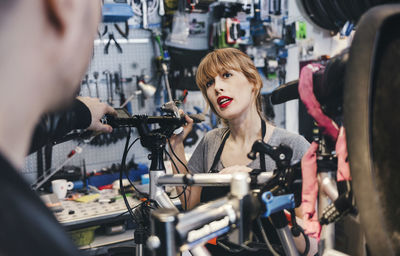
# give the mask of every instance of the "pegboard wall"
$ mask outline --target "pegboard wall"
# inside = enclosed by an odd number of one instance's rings
[[[115,83],[110,95],[110,88],[107,82],[106,73],[118,73],[125,82],[121,85],[126,99],[132,96],[130,103],[133,114],[139,114],[158,115],[157,108],[166,101],[164,80],[156,77],[156,65],[154,59],[158,52],[150,30],[135,29],[136,25],[130,25],[128,40],[122,37],[112,24],[100,24],[98,33],[102,34],[107,29],[107,33],[97,38],[94,43],[94,49],[92,59],[81,86],[80,96],[98,97],[101,101],[106,102],[114,107],[118,107],[122,104],[119,94],[115,92]],[[85,144],[81,145],[83,149],[82,153],[75,155],[67,165],[81,166],[84,158],[88,173],[117,164],[121,162],[125,140],[123,139],[107,145],[97,146]],[[53,147],[52,160],[52,170],[66,161],[68,153],[77,146],[78,141],[69,141]],[[35,153],[27,156],[23,173],[30,184],[37,179],[37,157]],[[135,162],[151,164],[147,157],[149,152],[140,145],[139,140],[129,153],[127,161],[134,158]],[[184,110],[194,113],[193,105],[205,110],[205,105],[200,92],[189,93],[186,103],[182,106]],[[140,76],[144,77],[146,83],[151,84],[158,89],[158,97],[145,98],[137,86],[137,79]],[[122,54],[118,50],[114,41],[110,42],[107,55],[104,51],[109,39],[112,33],[122,50]],[[136,129],[132,129],[131,141],[139,136]],[[118,24],[123,29],[124,24]],[[98,73],[97,79],[94,72]],[[194,151],[194,147],[188,150]],[[182,92],[177,91],[178,95]]]

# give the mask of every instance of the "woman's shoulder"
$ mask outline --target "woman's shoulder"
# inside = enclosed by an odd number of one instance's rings
[[[287,130],[279,127],[274,127],[273,135],[281,137],[300,137],[298,136],[302,137],[302,136],[298,134]]]
[[[293,146],[297,147],[307,147],[308,149],[309,144],[308,142],[303,136],[293,132],[288,131],[284,129],[277,127],[276,126],[269,141],[269,144],[273,145],[286,144],[293,147]]]
[[[222,140],[228,129],[226,128],[216,128],[209,131],[205,134],[204,138],[209,141],[220,140],[218,141]]]
[[[309,147],[309,143],[304,137],[300,135],[286,130],[281,128],[276,127],[270,139],[269,144],[276,146],[283,144],[289,146],[293,151],[292,161],[293,160],[301,160],[301,159]]]
[[[226,134],[227,128],[215,128],[215,129],[208,131],[204,136],[201,142],[201,145],[209,150],[210,150],[213,148],[218,148],[221,143],[224,136]]]

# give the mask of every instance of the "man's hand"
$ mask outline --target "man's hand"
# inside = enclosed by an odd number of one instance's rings
[[[231,174],[239,172],[244,172],[248,173],[252,171],[252,169],[246,166],[242,165],[232,165],[234,166],[227,167],[223,169],[218,173],[223,174]]]
[[[105,103],[99,102],[101,101],[97,98],[85,97],[77,97],[78,101],[79,100],[87,106],[90,111],[92,120],[90,125],[87,129],[92,131],[109,133],[113,131],[111,126],[106,124],[102,124],[100,120],[106,114],[117,115],[116,111],[112,107]]]

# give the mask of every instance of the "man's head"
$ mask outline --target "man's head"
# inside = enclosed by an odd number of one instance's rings
[[[4,55],[8,63],[0,63],[0,68],[16,65],[20,70],[22,75],[31,81],[24,82],[25,90],[29,91],[28,87],[32,85],[31,91],[37,89],[42,94],[41,99],[47,112],[63,105],[72,99],[83,75],[87,68],[93,48],[93,42],[100,19],[101,9],[101,4],[99,0],[1,0],[0,5],[0,38],[9,38],[1,44],[0,56]]]

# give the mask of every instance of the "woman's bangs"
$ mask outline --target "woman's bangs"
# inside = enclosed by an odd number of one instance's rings
[[[232,70],[237,71],[241,71],[240,61],[235,54],[228,54],[225,52],[219,51],[215,51],[205,57],[200,66],[197,74],[198,80],[198,85],[203,87],[210,81],[214,79],[217,75],[222,75],[226,72]]]

